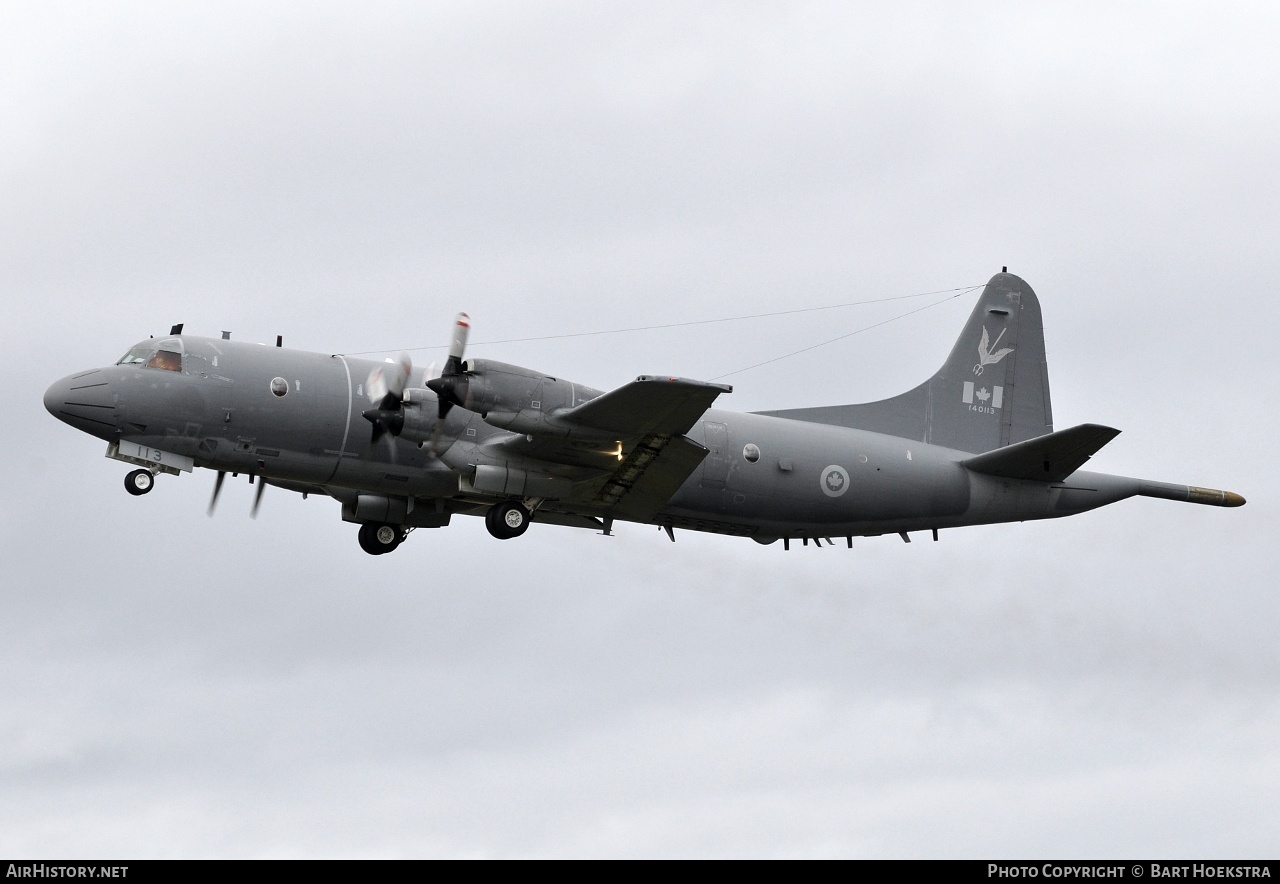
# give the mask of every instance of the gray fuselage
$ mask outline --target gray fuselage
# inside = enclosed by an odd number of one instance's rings
[[[501,496],[478,492],[428,446],[391,438],[375,442],[361,413],[370,406],[365,381],[382,362],[180,334],[139,344],[139,354],[167,347],[181,354],[180,371],[141,364],[119,364],[73,375],[53,385],[44,398],[48,409],[66,423],[111,442],[128,441],[191,459],[194,465],[228,473],[247,473],[292,490],[328,494],[351,506],[359,495],[408,501],[408,510],[477,514]],[[973,472],[961,463],[972,454],[891,435],[774,416],[709,409],[686,435],[708,449],[705,458],[658,513],[645,521],[668,526],[771,539],[866,535],[1070,515],[1142,492],[1139,480],[1078,472],[1067,482],[1040,482],[994,477]],[[481,452],[518,435],[489,425],[480,414],[457,410],[450,429],[469,450]],[[545,521],[587,525],[615,517],[608,507],[588,498],[541,501]],[[575,400],[586,401],[600,394],[589,387],[575,387]]]

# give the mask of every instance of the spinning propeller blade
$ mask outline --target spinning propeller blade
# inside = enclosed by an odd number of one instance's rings
[[[226,474],[224,471],[218,471],[216,475],[214,488],[207,512],[208,517],[213,517]]]
[[[405,391],[413,375],[413,367],[408,354],[402,354],[398,363],[376,366],[369,375],[364,389],[373,407],[362,412],[362,416],[372,424],[371,445],[386,437],[391,459],[396,458],[396,437],[400,436],[406,426]],[[447,359],[442,371],[434,362],[422,373],[422,383],[437,395],[438,419],[442,422],[454,404],[465,405],[469,380],[463,369],[463,359],[470,328],[469,316],[460,312],[455,319]],[[440,437],[438,427],[431,442],[433,451],[437,450],[436,440]],[[414,419],[419,421],[420,415],[415,414]]]
[[[467,380],[464,373],[462,360],[470,330],[469,316],[465,313],[459,313],[455,320],[448,358],[440,375],[427,381],[426,385],[438,395],[439,420],[444,419],[453,405],[463,405]]]
[[[375,443],[387,433],[398,435],[403,426],[402,397],[412,371],[412,362],[407,354],[402,353],[397,363],[375,367],[370,373],[366,383],[366,393],[375,407],[364,411],[363,416],[372,423],[371,443]],[[394,440],[388,440],[389,445],[394,459]]]
[[[251,510],[251,518],[256,519],[266,485],[265,479],[259,477]]]

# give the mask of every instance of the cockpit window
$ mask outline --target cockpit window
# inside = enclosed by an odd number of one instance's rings
[[[135,347],[123,356],[117,363],[117,365],[131,365],[135,364],[140,365],[145,363],[152,352],[151,348],[147,347]]]
[[[178,372],[182,372],[182,353],[173,349],[157,348],[153,345],[142,345],[132,349],[118,361],[117,365],[141,365],[145,367]]]
[[[182,371],[182,358],[181,354],[173,351],[163,349],[159,349],[145,362],[145,367],[177,372]]]

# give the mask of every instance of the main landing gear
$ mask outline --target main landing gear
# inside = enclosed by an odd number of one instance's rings
[[[531,510],[521,502],[508,500],[497,503],[485,513],[485,525],[493,537],[503,540],[515,538],[525,533],[532,518]],[[380,555],[393,551],[404,541],[408,531],[401,526],[384,523],[371,522],[360,525],[358,536],[359,544],[364,551],[372,555]]]
[[[154,475],[148,469],[138,469],[126,474],[124,481],[124,486],[128,493],[135,496],[143,495],[151,491],[154,486]]]
[[[374,555],[380,555],[395,550],[405,538],[406,532],[399,527],[383,523],[367,523],[360,526],[358,537],[361,548],[367,553]]]
[[[520,502],[507,500],[497,503],[486,512],[485,519],[486,526],[491,535],[500,540],[510,539],[520,536],[527,530],[531,517],[531,512]]]

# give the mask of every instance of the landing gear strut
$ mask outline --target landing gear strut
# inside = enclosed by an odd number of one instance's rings
[[[531,517],[531,512],[518,501],[501,501],[488,510],[485,517],[486,526],[492,536],[498,539],[510,539],[520,536],[527,530]]]
[[[148,493],[154,486],[154,476],[148,469],[138,469],[126,474],[124,481],[125,488],[130,495],[138,496]]]
[[[405,535],[404,531],[398,527],[383,523],[367,523],[360,526],[358,537],[361,548],[366,552],[372,555],[378,555],[390,552],[396,549],[404,539]]]

